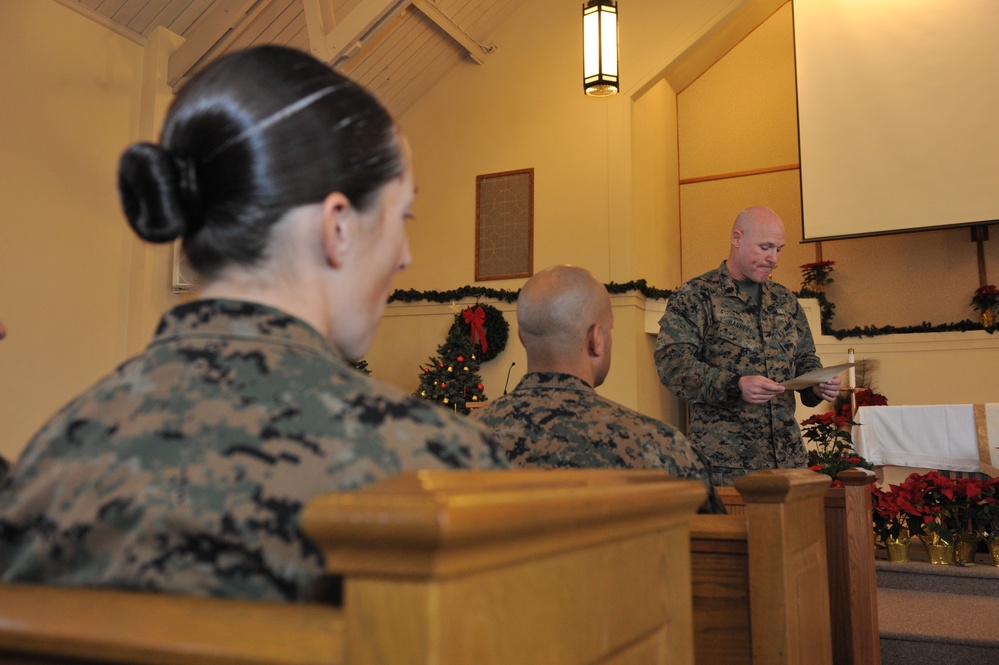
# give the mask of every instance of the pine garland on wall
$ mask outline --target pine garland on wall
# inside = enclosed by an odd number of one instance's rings
[[[822,333],[842,340],[846,338],[873,337],[884,335],[944,332],[962,332],[983,330],[991,334],[999,327],[999,323],[990,326],[968,319],[952,323],[936,324],[927,322],[914,326],[870,326],[836,329],[831,326],[836,305],[827,299],[825,293],[803,289],[795,294],[798,298],[813,298],[819,301]],[[483,297],[510,303],[516,302],[519,291],[486,288],[467,286],[447,291],[396,290],[390,295],[389,302],[431,302],[444,303],[471,297]],[[650,299],[668,299],[673,291],[648,286],[645,280],[637,280],[621,284],[612,282],[605,285],[610,295],[636,291]]]

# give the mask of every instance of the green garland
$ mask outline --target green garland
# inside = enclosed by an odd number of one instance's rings
[[[403,290],[397,289],[389,297],[388,302],[417,302],[421,301],[441,303],[447,303],[468,298],[487,298],[503,302],[511,303],[516,302],[519,295],[519,289],[515,291],[502,289],[494,289],[486,287],[466,286],[446,291],[418,291],[414,289]],[[610,294],[620,294],[632,291],[638,291],[647,298],[660,299],[666,299],[672,294],[672,290],[665,290],[647,286],[646,280],[642,279],[620,284],[613,282],[604,285]]]
[[[917,326],[868,326],[845,329],[836,329],[831,326],[836,306],[826,298],[825,293],[803,289],[795,294],[798,298],[813,298],[818,300],[820,308],[821,332],[840,340],[853,337],[873,337],[885,335],[942,332],[962,332],[983,330],[992,335],[998,326],[985,327],[979,322],[968,320],[945,324],[933,324],[925,322]],[[388,302],[416,302],[421,301],[446,303],[463,299],[484,297],[507,303],[515,303],[520,291],[467,286],[446,291],[395,290],[390,296]],[[646,280],[640,279],[621,284],[611,282],[605,285],[609,293],[616,294],[637,291],[647,298],[667,300],[673,291],[648,286]]]

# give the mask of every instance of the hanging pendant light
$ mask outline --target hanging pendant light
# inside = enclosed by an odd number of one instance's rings
[[[584,77],[584,92],[592,96],[607,96],[619,93],[617,7],[617,0],[590,0],[583,5]]]

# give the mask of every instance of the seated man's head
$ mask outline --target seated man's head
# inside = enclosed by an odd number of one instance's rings
[[[563,372],[579,377],[595,388],[603,382],[610,368],[613,318],[609,296],[605,287],[586,270],[575,266],[561,265],[548,268],[537,273],[526,282],[518,298],[517,314],[520,339],[527,352],[529,372]]]

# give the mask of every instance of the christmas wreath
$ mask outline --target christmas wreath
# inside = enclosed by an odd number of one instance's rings
[[[475,304],[456,314],[455,319],[448,333],[449,336],[458,332],[471,336],[473,349],[478,354],[480,362],[486,362],[494,358],[506,348],[509,335],[509,324],[505,319],[502,312],[494,306],[486,304]]]

